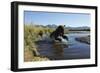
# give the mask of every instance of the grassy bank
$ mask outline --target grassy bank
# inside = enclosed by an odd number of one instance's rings
[[[46,27],[41,27],[37,26],[39,27],[32,25],[25,25],[24,28],[24,60],[25,62],[30,61],[37,61],[50,60],[46,57],[44,57],[40,55],[38,51],[37,45],[38,44],[34,43],[42,38],[40,37],[45,34],[46,35],[48,35],[52,32],[53,32],[54,29],[53,29]],[[41,34],[42,34],[42,35],[41,35]]]

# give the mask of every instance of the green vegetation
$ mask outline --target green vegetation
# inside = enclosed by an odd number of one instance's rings
[[[48,35],[55,30],[53,28],[43,27],[39,26],[41,27],[37,26],[31,25],[25,25],[24,28],[24,37],[25,43],[24,41],[25,46],[32,46],[29,48],[33,47],[34,43],[33,45],[34,42],[39,40],[40,38],[40,33],[42,33],[42,36],[44,34]]]
[[[37,48],[37,46],[35,42],[39,40],[40,38],[41,40],[41,36],[45,35],[44,34],[48,35],[52,32],[53,32],[54,29],[52,27],[52,29],[47,27],[43,27],[39,26],[41,27],[37,26],[39,27],[32,25],[25,25],[24,28],[24,50],[25,48],[24,53],[24,61],[35,61],[40,60],[38,61],[43,60],[47,60],[47,58],[46,57],[42,57],[41,59],[41,55],[39,58],[38,54],[39,55]]]

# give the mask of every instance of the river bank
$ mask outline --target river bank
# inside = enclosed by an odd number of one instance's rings
[[[77,40],[77,41],[85,43],[90,44],[90,36],[89,35],[84,37],[78,37],[74,39]]]
[[[24,50],[24,60],[25,62],[29,62],[42,61],[48,61],[50,59],[44,56],[41,56],[37,49],[35,48],[31,49],[27,48]]]

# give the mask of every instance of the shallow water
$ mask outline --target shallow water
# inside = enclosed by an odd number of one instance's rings
[[[48,38],[46,38],[42,40],[40,40],[42,41],[38,43],[38,50],[40,54],[41,55],[45,56],[52,60],[60,60],[75,59],[85,59],[90,58],[90,45],[85,43],[80,42],[75,40],[76,37],[80,37],[85,36],[90,34],[88,33],[84,33],[80,32],[82,33],[71,33],[67,35],[69,40],[68,41],[69,45],[68,46],[64,46],[52,43],[53,42],[48,41]]]

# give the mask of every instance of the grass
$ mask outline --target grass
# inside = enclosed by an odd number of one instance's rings
[[[38,52],[36,43],[34,43],[40,39],[40,37],[39,33],[42,32],[43,34],[50,35],[50,33],[54,31],[55,30],[47,27],[39,27],[32,25],[25,25],[24,28],[24,60],[25,62],[30,61],[37,61],[50,60],[48,58],[39,56],[39,52]]]

